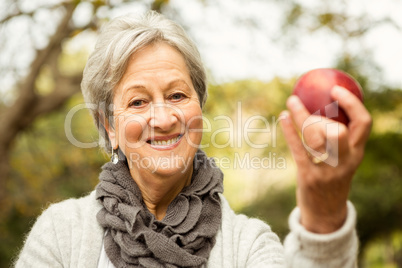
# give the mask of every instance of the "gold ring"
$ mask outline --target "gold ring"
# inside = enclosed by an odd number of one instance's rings
[[[328,159],[329,155],[326,151],[325,153],[321,154],[321,156],[313,156],[312,154],[312,162],[317,165],[323,162]]]

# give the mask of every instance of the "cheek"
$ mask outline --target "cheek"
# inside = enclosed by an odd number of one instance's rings
[[[191,109],[186,115],[186,127],[193,142],[198,144],[201,142],[203,127],[202,113],[200,108],[199,107],[195,109]]]
[[[203,124],[202,115],[196,115],[194,116],[188,120],[187,125],[189,130],[197,130],[197,132],[202,131],[203,127]]]
[[[124,144],[126,147],[130,147],[130,144],[137,143],[144,136],[147,128],[146,125],[146,121],[142,117],[136,116],[130,116],[130,117],[123,119],[125,120],[120,120],[119,125],[119,134],[120,143]]]

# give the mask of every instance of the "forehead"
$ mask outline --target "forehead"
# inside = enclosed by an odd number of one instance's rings
[[[175,48],[163,42],[158,42],[146,46],[142,48],[136,52],[130,57],[126,71],[126,73],[134,73],[142,71],[150,71],[163,69],[167,70],[172,69],[176,69],[185,74],[189,75],[189,73],[186,62],[182,54]]]
[[[138,88],[146,88],[150,89],[163,88],[167,88],[175,81],[181,80],[189,87],[194,90],[188,69],[184,58],[178,50],[168,44],[162,42],[158,42],[146,46],[134,53],[130,58],[125,72],[116,88],[115,95],[125,95],[129,89]]]

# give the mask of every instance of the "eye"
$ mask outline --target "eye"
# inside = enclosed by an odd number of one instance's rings
[[[145,101],[143,100],[135,100],[131,102],[130,105],[131,106],[136,107],[140,107],[144,105],[145,103]]]
[[[170,98],[172,101],[179,101],[185,98],[184,94],[180,93],[175,93],[171,95]]]

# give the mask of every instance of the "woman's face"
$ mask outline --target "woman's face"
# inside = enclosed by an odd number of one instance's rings
[[[202,114],[198,97],[193,85],[183,56],[174,48],[164,43],[157,43],[145,47],[132,55],[130,59],[125,73],[115,89],[114,104],[115,129],[109,132],[113,147],[119,146],[126,156],[131,169],[142,171],[146,170],[161,175],[167,176],[186,171],[191,167],[194,156],[202,137]]]

